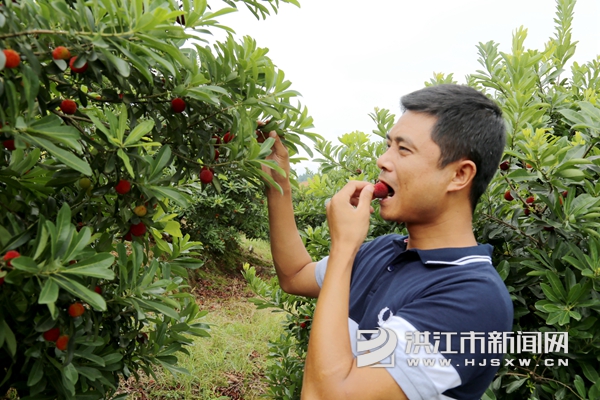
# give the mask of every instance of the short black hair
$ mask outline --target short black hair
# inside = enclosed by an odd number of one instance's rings
[[[472,160],[476,166],[476,174],[473,180],[470,196],[472,210],[474,210],[478,201],[496,172],[506,144],[506,129],[501,110],[495,102],[482,93],[470,87],[456,84],[443,84],[424,88],[401,97],[401,105],[402,111],[420,112],[435,116],[437,120],[431,133],[432,140],[440,147],[441,153],[438,168],[443,168],[450,163],[463,159]]]

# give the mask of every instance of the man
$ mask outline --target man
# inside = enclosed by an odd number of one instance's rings
[[[281,286],[286,292],[318,298],[307,354],[302,399],[480,399],[493,378],[502,357],[502,349],[497,338],[512,330],[513,308],[507,289],[491,263],[492,246],[478,245],[472,230],[472,216],[477,202],[495,173],[505,145],[505,128],[499,107],[480,92],[466,86],[439,85],[414,92],[400,99],[404,112],[387,136],[388,150],[376,161],[380,171],[379,179],[388,186],[390,195],[380,201],[380,214],[386,220],[406,223],[409,236],[387,235],[366,243],[374,185],[368,182],[351,181],[327,203],[327,216],[331,237],[330,255],[317,263],[311,260],[298,234],[294,220],[289,181],[275,172],[269,173],[283,189],[283,196],[274,188],[267,188],[272,254]],[[398,341],[394,352],[395,364],[384,369],[357,365],[357,330],[375,330],[379,328],[392,329]],[[275,142],[271,158],[289,173],[288,152],[273,131]],[[368,334],[360,339],[378,337]],[[389,364],[390,356],[381,363]]]

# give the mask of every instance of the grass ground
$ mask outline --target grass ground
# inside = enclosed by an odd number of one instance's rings
[[[131,400],[154,399],[164,399],[249,400],[258,399],[267,391],[262,379],[267,361],[266,357],[268,353],[267,342],[280,334],[280,322],[284,317],[279,313],[273,313],[269,310],[259,310],[247,299],[253,295],[239,271],[244,260],[254,266],[267,277],[272,274],[270,249],[267,242],[244,239],[242,259],[237,258],[239,265],[230,266],[227,273],[217,272],[214,268],[204,269],[197,275],[194,291],[200,308],[210,311],[203,321],[211,325],[211,338],[196,338],[195,345],[188,348],[191,356],[181,355],[179,365],[189,370],[191,375],[175,377],[168,372],[157,372],[157,379],[150,377],[143,377],[139,383],[132,380],[124,383],[124,391],[128,393]]]

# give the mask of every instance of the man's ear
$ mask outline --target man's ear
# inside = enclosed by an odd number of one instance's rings
[[[453,192],[462,190],[471,184],[476,174],[477,170],[475,163],[471,160],[464,159],[455,162],[453,170],[454,174],[450,182],[448,187],[448,191]]]

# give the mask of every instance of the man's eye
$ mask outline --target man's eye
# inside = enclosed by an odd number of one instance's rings
[[[405,147],[401,146],[399,146],[399,150],[407,150],[407,151],[409,150]]]

